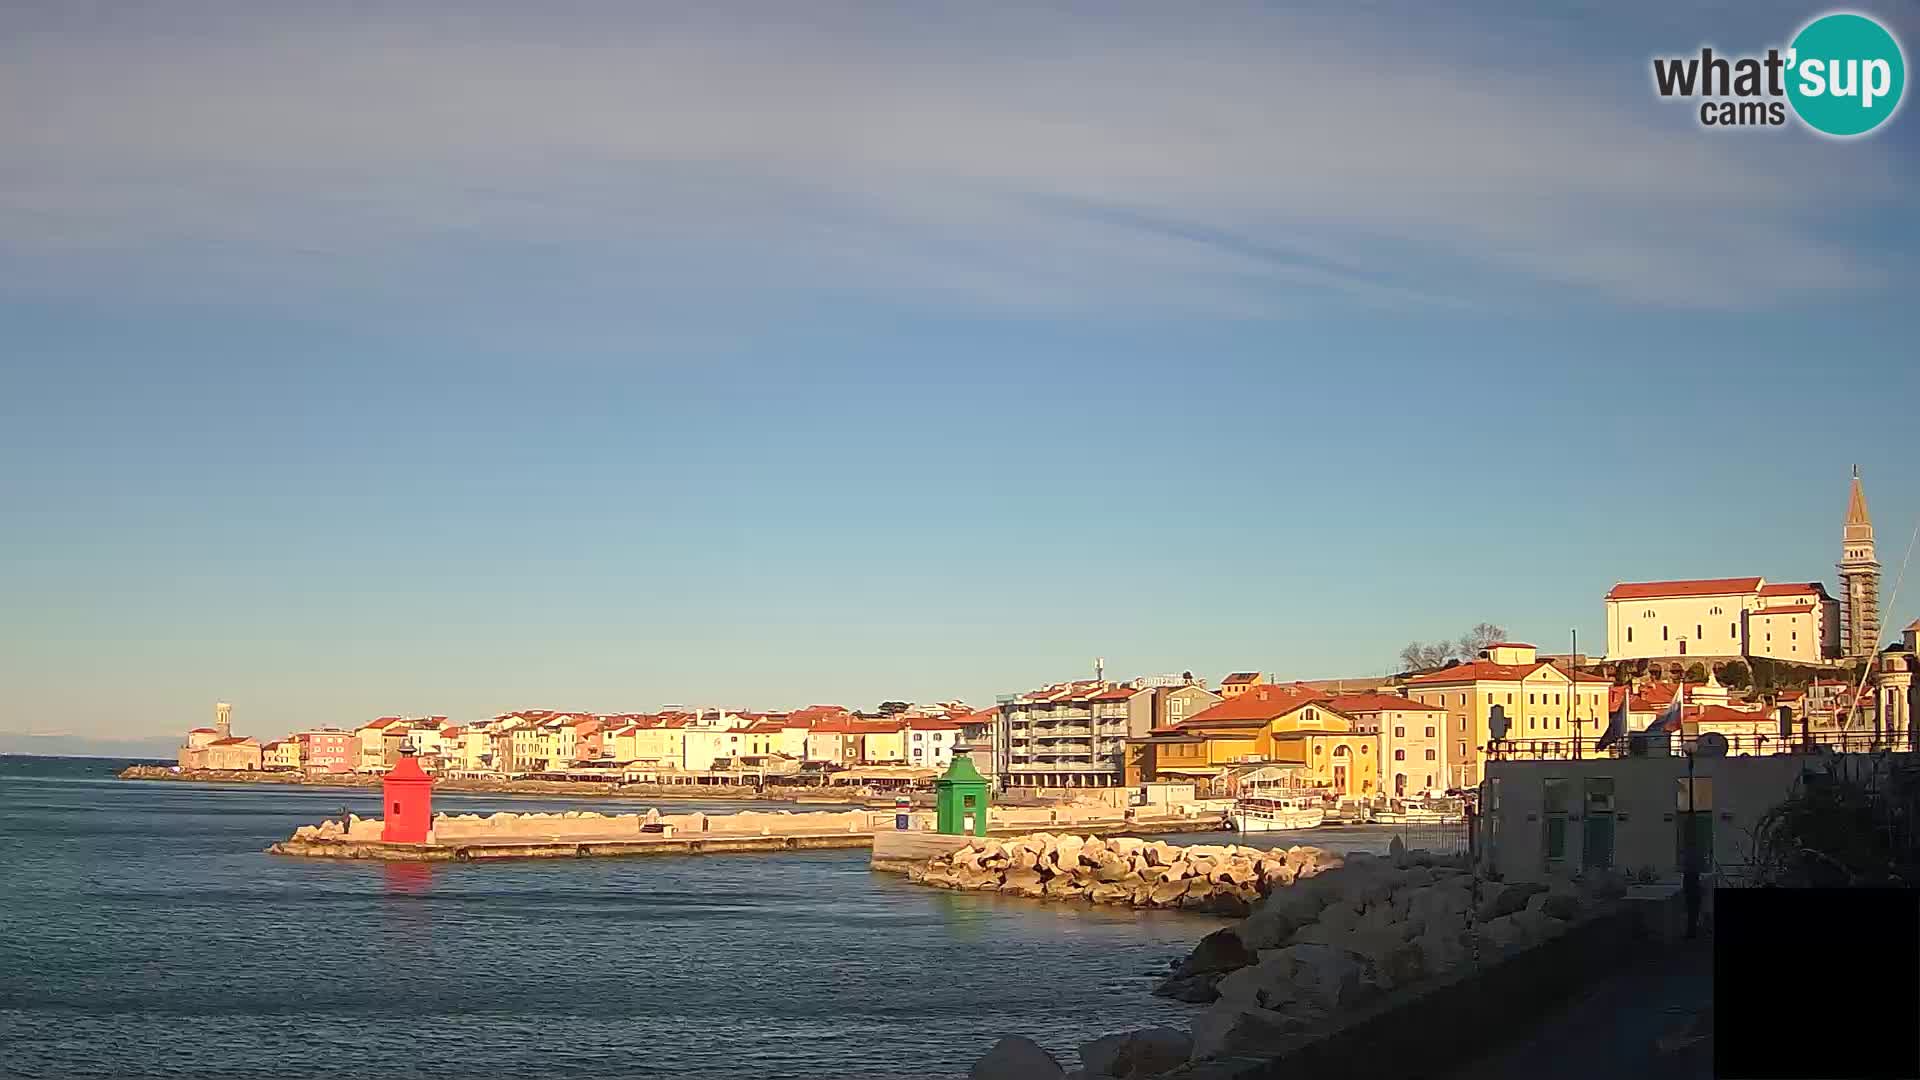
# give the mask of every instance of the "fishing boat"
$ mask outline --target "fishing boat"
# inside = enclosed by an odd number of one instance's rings
[[[1229,820],[1236,831],[1247,833],[1293,831],[1318,827],[1325,818],[1325,812],[1316,796],[1283,796],[1270,793],[1244,795],[1235,802],[1229,814]]]

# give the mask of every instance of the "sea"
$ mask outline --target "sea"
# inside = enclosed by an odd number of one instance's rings
[[[957,1077],[1002,1034],[1031,1036],[1073,1068],[1077,1044],[1112,1031],[1188,1020],[1197,1007],[1151,996],[1158,975],[1224,920],[1182,912],[1143,912],[930,889],[869,870],[866,850],[465,864],[390,864],[267,856],[265,846],[344,810],[378,817],[377,791],[116,780],[128,760],[0,756],[0,1077],[518,1077],[848,1078]],[[588,809],[633,812],[632,801],[439,794],[435,809],[464,812]],[[1253,838],[1266,845],[1370,846],[1371,837],[1334,837],[1326,829]],[[662,808],[716,812],[784,803],[674,802]]]

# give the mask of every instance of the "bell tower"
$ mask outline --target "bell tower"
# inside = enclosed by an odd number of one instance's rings
[[[1877,648],[1880,629],[1878,598],[1880,567],[1875,554],[1874,535],[1858,468],[1855,464],[1843,532],[1843,555],[1837,566],[1841,580],[1841,655],[1848,658],[1870,656]]]
[[[216,713],[215,728],[218,733],[217,738],[224,739],[231,737],[231,704],[224,702],[217,702],[215,707]]]

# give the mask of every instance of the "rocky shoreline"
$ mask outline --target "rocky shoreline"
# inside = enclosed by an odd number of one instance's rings
[[[1321,848],[1298,846],[1282,851],[1224,845],[1177,846],[1130,836],[1102,837],[1038,833],[1013,838],[976,840],[950,853],[934,856],[907,871],[910,881],[954,890],[989,891],[1028,898],[1184,910],[1243,917],[1267,894],[1342,865],[1342,857]]]
[[[1237,925],[1210,934],[1174,966],[1155,993],[1207,1005],[1187,1030],[1156,1028],[1111,1035],[1080,1044],[1081,1068],[1070,1072],[1035,1042],[1019,1035],[1002,1038],[969,1070],[970,1080],[1143,1080],[1148,1077],[1215,1078],[1273,1074],[1290,1055],[1302,1054],[1384,1008],[1421,1009],[1424,996],[1456,992],[1460,982],[1583,927],[1615,914],[1626,882],[1610,871],[1542,883],[1504,884],[1476,879],[1463,859],[1397,851],[1385,858],[1359,852],[1335,857],[1340,863],[1275,888]]]
[[[435,791],[474,794],[500,794],[631,799],[652,801],[685,800],[793,801],[832,805],[858,805],[866,800],[854,795],[841,799],[824,798],[819,787],[700,786],[466,778],[436,778]],[[356,790],[379,789],[381,778],[373,775],[333,774],[311,777],[303,773],[188,769],[154,765],[133,765],[116,774],[120,779],[242,784],[274,784],[320,789]]]

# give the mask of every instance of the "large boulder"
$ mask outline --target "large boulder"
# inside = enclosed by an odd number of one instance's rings
[[[1031,1040],[1020,1036],[1005,1036],[998,1041],[968,1069],[969,1080],[1061,1080],[1066,1073],[1056,1059],[1043,1048]]]
[[[1483,922],[1492,920],[1524,910],[1529,899],[1537,893],[1548,891],[1548,885],[1536,882],[1519,882],[1500,887],[1482,901],[1476,912],[1477,918]]]
[[[1209,972],[1227,972],[1256,963],[1258,955],[1248,948],[1233,926],[1212,932],[1202,938],[1188,955],[1174,969],[1176,974],[1195,974]]]
[[[1004,874],[1000,888],[1001,892],[1031,898],[1039,898],[1045,895],[1044,887],[1045,883],[1040,874],[1032,869],[1011,868]]]
[[[1283,1012],[1260,1009],[1247,1010],[1227,1007],[1222,1004],[1209,1009],[1195,1017],[1192,1023],[1191,1061],[1230,1056],[1270,1054],[1287,1049],[1299,1042],[1312,1023],[1311,1014],[1291,1011]]]
[[[1162,1074],[1183,1065],[1192,1053],[1193,1039],[1184,1032],[1166,1027],[1157,1027],[1106,1036],[1081,1045],[1079,1049],[1082,1066],[1089,1077],[1110,1077],[1119,1080],[1142,1080]]]

